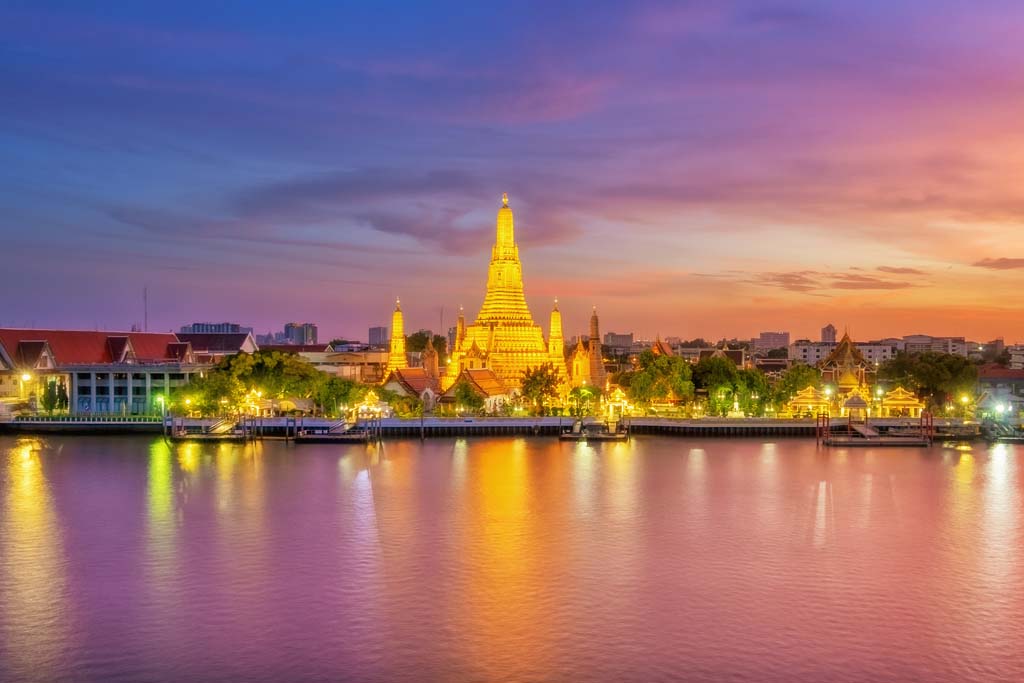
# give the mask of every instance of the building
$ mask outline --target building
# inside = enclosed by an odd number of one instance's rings
[[[406,341],[404,333],[404,322],[399,300],[396,299],[395,308],[393,312],[391,329],[392,333],[390,341],[387,369],[388,373],[400,369],[408,368],[408,360],[406,354]]]
[[[201,372],[204,366],[197,364],[189,343],[170,333],[122,332],[16,329],[0,329],[0,401],[10,408],[14,405],[25,405],[32,409],[41,409],[40,399],[48,384],[54,383],[67,402],[66,409],[70,414],[158,414],[170,399],[170,394],[188,383],[192,375]]]
[[[458,319],[455,342],[442,384],[447,390],[464,371],[483,368],[490,369],[503,386],[511,390],[519,387],[525,370],[550,362],[564,378],[566,370],[563,352],[550,346],[545,340],[541,327],[535,324],[525,299],[521,264],[515,239],[513,213],[509,206],[507,194],[502,196],[502,205],[498,211],[496,223],[496,237],[489,266],[486,292],[483,304],[473,324],[467,326],[462,311]]]
[[[421,400],[425,411],[432,410],[438,402],[440,395],[439,383],[435,366],[433,375],[429,367],[397,369],[391,372],[385,380],[383,384],[384,389],[396,392],[400,395],[415,398]]]
[[[830,323],[821,329],[820,342],[827,344],[835,344],[837,333],[836,327]]]
[[[512,392],[500,379],[495,372],[487,368],[480,368],[472,369],[468,368],[460,372],[453,383],[441,396],[441,401],[450,404],[455,404],[457,388],[460,383],[465,382],[484,402],[484,413],[495,413],[502,409],[512,398]]]
[[[919,334],[917,335],[907,335],[902,338],[906,352],[912,354],[931,352],[968,356],[968,344],[964,337],[938,337]]]
[[[196,322],[189,325],[182,326],[179,333],[186,334],[227,334],[252,333],[254,328],[248,327],[243,327],[236,323],[232,323],[224,322],[220,323],[200,322]]]
[[[1009,353],[1009,368],[1017,370],[1024,370],[1024,343],[1011,346],[1007,346],[1006,349]]]
[[[783,348],[788,348],[790,345],[790,332],[761,332],[757,338],[751,340],[751,347],[754,352],[765,352],[776,349]]]
[[[836,343],[812,342],[808,340],[799,340],[789,346],[789,360],[815,366],[822,362],[833,352],[837,345]],[[853,343],[857,350],[868,362],[878,365],[894,357],[898,346],[889,343],[879,342],[871,342],[869,343]]]
[[[204,363],[217,363],[223,358],[241,353],[254,353],[259,349],[251,333],[233,333],[229,334],[209,333],[179,333],[177,337],[180,341],[189,343],[197,362]]]
[[[632,332],[623,334],[619,334],[614,332],[609,332],[604,335],[603,344],[611,353],[629,353],[632,349],[634,341],[634,335]]]
[[[1024,369],[1013,369],[1000,366],[996,364],[987,364],[978,369],[978,406],[983,410],[993,413],[1001,413],[1015,416],[1024,411]]]
[[[316,325],[311,323],[285,323],[284,328],[283,338],[284,343],[304,345],[316,344],[318,340],[318,330]]]
[[[603,389],[606,383],[607,375],[604,367],[603,352],[599,330],[599,321],[595,306],[590,321],[590,333],[585,343],[581,335],[578,339],[568,361],[569,378],[572,388],[584,385],[594,386]]]
[[[387,346],[389,339],[388,333],[389,331],[387,326],[378,326],[376,327],[370,327],[368,333],[368,343],[370,347],[381,348]]]

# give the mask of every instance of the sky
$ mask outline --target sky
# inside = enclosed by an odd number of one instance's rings
[[[595,305],[604,331],[717,339],[780,329],[814,340],[827,322],[861,339],[919,333],[1024,342],[1024,4],[1014,1],[701,2],[373,3],[319,2],[54,2],[0,2],[0,292],[0,326],[125,329],[144,320],[142,289],[148,288],[149,330],[169,330],[194,321],[234,321],[269,332],[289,321],[318,322],[322,335],[365,339],[370,325],[388,325],[395,296],[401,296],[407,329],[447,329],[461,304],[472,320],[482,300],[501,192],[511,196],[530,309],[545,329],[553,298],[559,298],[567,338],[582,332]]]

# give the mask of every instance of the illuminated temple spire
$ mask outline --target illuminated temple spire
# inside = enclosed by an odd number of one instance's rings
[[[594,306],[590,324],[588,347],[588,351],[590,364],[590,376],[592,384],[599,387],[604,387],[606,376],[603,363],[603,353],[599,329],[599,321],[595,306]]]
[[[400,300],[396,298],[396,303],[392,318],[390,349],[388,357],[387,373],[397,369],[404,369],[408,367],[406,355],[406,342],[404,332],[404,328],[403,315],[400,306]]]
[[[476,321],[477,326],[494,321],[516,321],[532,325],[533,321],[526,302],[523,289],[522,270],[518,249],[514,236],[514,224],[513,213],[508,204],[508,194],[503,194],[501,207],[498,212],[496,224],[496,238],[488,273],[487,289],[484,302]]]
[[[558,306],[558,300],[555,298],[553,309],[551,312],[550,319],[548,345],[548,353],[551,358],[551,362],[555,363],[557,368],[564,364],[564,344],[561,315]]]
[[[463,369],[489,369],[509,388],[519,388],[525,370],[551,361],[552,357],[540,326],[535,324],[525,299],[521,264],[515,237],[513,213],[510,207],[507,194],[503,194],[495,225],[495,240],[488,269],[487,287],[483,303],[475,321],[470,325],[460,324],[456,332],[456,342],[443,386],[450,386]]]

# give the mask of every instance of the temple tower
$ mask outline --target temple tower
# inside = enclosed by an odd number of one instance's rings
[[[403,315],[400,306],[400,302],[396,297],[396,303],[392,318],[390,347],[386,375],[392,371],[398,369],[404,369],[408,367],[406,352],[406,342],[404,332],[404,328]]]
[[[599,328],[599,322],[595,305],[590,321],[590,326],[588,347],[588,351],[590,367],[590,381],[592,385],[599,387],[603,389],[605,385],[606,377],[603,361],[603,354]]]
[[[439,357],[433,343],[432,335],[421,355],[422,363],[425,373],[429,377],[435,379],[439,378]]]
[[[565,364],[564,349],[564,342],[562,326],[562,321],[557,299],[556,298],[550,317],[548,344],[548,353],[551,358],[551,362],[555,363],[557,369]]]
[[[449,387],[464,367],[468,367],[470,351],[477,347],[473,362],[477,368],[482,364],[493,372],[508,388],[517,388],[521,385],[523,371],[550,361],[549,346],[545,341],[541,328],[534,323],[525,299],[521,264],[515,238],[513,214],[505,194],[497,214],[495,239],[488,271],[486,295],[474,324],[466,326],[460,319],[461,334],[457,329],[456,347],[453,351],[446,378]]]

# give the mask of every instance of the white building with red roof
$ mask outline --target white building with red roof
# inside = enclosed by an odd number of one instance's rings
[[[86,331],[0,328],[0,399],[7,407],[16,406],[38,407],[39,399],[48,384],[55,383],[67,398],[67,411],[73,414],[153,414],[161,411],[157,397],[167,398],[175,389],[188,383],[191,375],[200,372],[190,344],[170,333]]]

